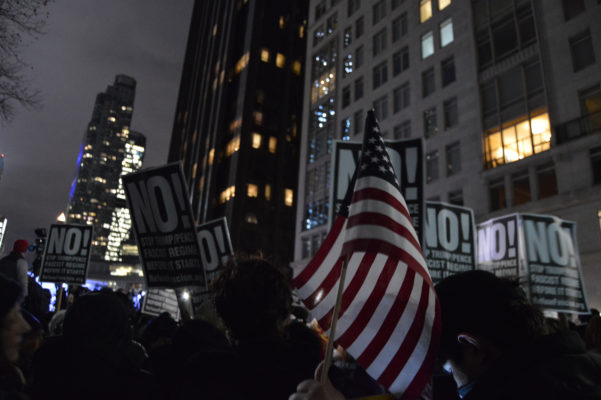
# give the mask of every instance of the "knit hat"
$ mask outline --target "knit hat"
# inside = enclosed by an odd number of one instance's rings
[[[20,239],[15,241],[13,247],[13,251],[21,253],[24,253],[28,251],[29,245],[27,241],[23,239]]]
[[[24,295],[22,287],[15,281],[7,278],[4,275],[0,274],[0,322],[4,320],[4,319],[13,307],[22,300]]]

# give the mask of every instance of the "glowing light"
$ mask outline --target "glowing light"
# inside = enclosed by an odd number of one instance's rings
[[[189,292],[184,290],[181,297],[183,301],[188,301],[190,300],[190,296]]]
[[[55,219],[59,222],[63,222],[62,223],[66,222],[66,217],[64,212],[60,212],[62,213]]]

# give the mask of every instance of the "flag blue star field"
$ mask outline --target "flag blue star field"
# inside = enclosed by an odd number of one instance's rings
[[[346,277],[335,339],[336,343],[345,348],[371,376],[394,393],[403,393],[403,398],[417,398],[431,375],[440,336],[440,312],[438,302],[414,228],[373,112],[367,114],[363,146],[359,163],[344,203],[327,237],[313,259],[295,275],[294,283],[307,307],[316,318],[324,330],[329,330],[336,301],[336,295],[343,259],[348,260]]]

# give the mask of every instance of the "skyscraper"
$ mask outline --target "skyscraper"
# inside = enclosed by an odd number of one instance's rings
[[[193,12],[168,161],[182,160],[196,220],[201,222],[224,216],[228,221],[234,250],[250,252],[260,251],[288,262],[292,257],[298,162],[298,144],[300,129],[307,6],[307,0],[277,1],[214,0],[196,2]]]
[[[385,137],[389,139],[424,138],[426,171],[425,198],[473,207],[477,222],[512,212],[529,212],[554,215],[577,222],[580,253],[586,289],[591,307],[601,307],[601,277],[598,261],[601,257],[601,92],[599,76],[601,53],[601,6],[598,1],[572,0],[545,2],[526,0],[495,1],[491,0],[353,0],[341,1],[311,0],[308,29],[307,68],[302,125],[300,167],[296,224],[295,261],[305,263],[319,247],[328,228],[331,143],[333,139],[360,140],[365,112],[374,107]]]
[[[94,231],[92,259],[98,261],[124,261],[123,245],[134,243],[133,235],[130,235],[131,221],[120,176],[139,170],[142,165],[145,147],[145,137],[140,133],[130,130],[136,86],[136,80],[125,75],[117,75],[114,84],[107,87],[106,91],[97,95],[92,117],[82,142],[77,163],[77,173],[72,185],[68,213],[68,222],[94,224]]]

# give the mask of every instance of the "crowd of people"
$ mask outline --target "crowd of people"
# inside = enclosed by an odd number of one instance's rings
[[[81,289],[71,291],[66,309],[51,313],[42,306],[47,299],[39,291],[34,280],[23,276],[23,255],[28,244],[17,240],[11,254],[0,261],[0,399],[274,399],[307,400],[356,398],[385,399],[395,398],[365,372],[344,349],[337,348],[335,362],[328,372],[328,379],[320,380],[325,338],[311,322],[307,310],[294,305],[289,271],[258,257],[238,258],[227,266],[212,284],[212,306],[219,320],[191,319],[177,322],[168,312],[153,318],[139,313],[126,293],[105,289],[91,292]],[[531,305],[517,284],[483,271],[471,271],[446,278],[435,287],[441,306],[443,327],[437,367],[431,381],[421,395],[421,399],[601,399],[601,318],[596,311],[586,325],[574,326],[545,319],[541,311]]]

